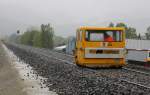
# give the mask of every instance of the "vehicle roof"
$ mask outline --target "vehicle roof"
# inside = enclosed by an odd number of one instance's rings
[[[126,30],[122,27],[95,27],[87,26],[83,26],[78,29],[80,30]]]

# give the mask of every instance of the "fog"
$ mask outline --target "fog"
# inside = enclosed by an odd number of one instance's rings
[[[150,5],[149,7],[150,1],[148,0],[0,0],[0,34],[1,36],[8,35],[14,33],[18,30],[22,31],[23,32],[28,28],[33,26],[40,27],[41,24],[44,24],[51,23],[54,28],[56,36],[57,35],[63,36],[65,37],[70,36],[75,34],[75,30],[80,26],[107,26],[111,22],[117,23],[118,22],[124,22],[130,26],[136,28],[138,33],[142,33],[146,32],[146,28],[150,25],[150,11],[149,13]]]

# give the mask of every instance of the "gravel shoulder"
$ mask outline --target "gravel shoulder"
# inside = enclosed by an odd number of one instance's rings
[[[12,64],[9,63],[11,63],[7,57],[5,53],[3,47],[2,49],[2,45],[0,42],[0,95],[27,95],[26,92],[23,91],[24,85],[23,86],[23,81],[19,76],[17,70],[14,68],[13,68]]]

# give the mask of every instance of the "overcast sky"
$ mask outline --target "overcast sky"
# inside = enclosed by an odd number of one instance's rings
[[[140,32],[143,33],[145,32],[147,27],[150,26],[150,11],[149,13],[150,5],[150,0],[0,0],[0,34],[1,36],[7,34],[15,33],[17,29],[18,30],[24,31],[28,28],[32,26],[40,26],[41,24],[45,24],[50,23],[54,26],[55,32],[56,35],[67,36],[74,35],[75,33],[75,29],[82,25],[95,26],[106,26],[111,22],[124,22],[131,26],[136,28],[138,33]]]

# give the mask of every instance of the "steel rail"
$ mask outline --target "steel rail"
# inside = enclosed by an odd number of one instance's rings
[[[59,58],[54,57],[50,55],[44,54],[46,53],[43,53],[39,52],[41,53],[37,52],[40,54],[46,57],[50,57],[57,60],[64,62],[68,64],[71,64],[76,65],[74,63],[67,60],[66,60]]]
[[[150,75],[150,73],[148,73],[141,71],[133,69],[125,68],[127,67],[122,67],[122,69],[129,71],[130,71],[142,74],[149,75]]]
[[[127,82],[127,83],[135,85],[146,88],[146,89],[150,89],[150,87],[148,86],[143,85],[135,82],[127,81],[129,80],[119,79],[120,81]]]
[[[142,71],[137,70],[125,67],[122,67],[122,69],[134,72],[142,74],[149,75],[150,77],[150,73],[149,73]],[[69,56],[74,57],[72,55],[66,54],[65,53],[66,56]],[[59,53],[59,54],[63,54],[64,55],[64,54],[63,53]],[[55,52],[55,51],[54,50],[54,52]],[[58,53],[58,52],[57,51],[57,53]]]
[[[74,58],[74,56],[69,54],[62,53],[57,51],[51,51],[59,54],[61,54],[67,56]]]

